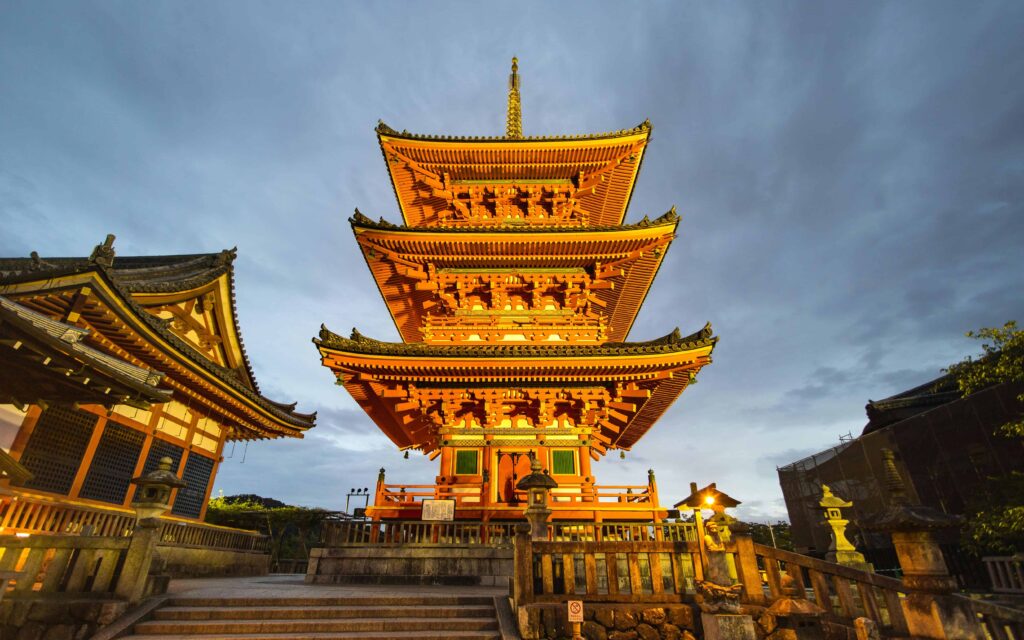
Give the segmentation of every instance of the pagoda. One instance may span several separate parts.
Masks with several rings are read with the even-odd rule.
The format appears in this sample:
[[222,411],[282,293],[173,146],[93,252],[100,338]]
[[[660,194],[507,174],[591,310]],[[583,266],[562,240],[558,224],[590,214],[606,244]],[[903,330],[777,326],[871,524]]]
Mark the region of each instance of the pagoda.
[[514,58],[509,82],[507,132],[504,137],[440,137],[398,132],[381,122],[375,130],[405,224],[373,221],[357,211],[350,220],[355,238],[404,342],[381,342],[354,331],[347,338],[323,328],[315,340],[323,363],[399,449],[419,451],[440,463],[433,484],[387,485],[382,471],[368,516],[377,519],[420,519],[426,500],[450,500],[456,520],[521,520],[526,498],[516,487],[535,456],[558,485],[549,498],[554,520],[659,520],[665,516],[652,472],[645,485],[598,486],[590,465],[611,451],[631,449],[708,363],[716,341],[709,325],[686,337],[677,330],[647,343],[624,341],[675,234],[679,219],[674,209],[659,217],[625,225],[623,221],[651,132],[649,121],[629,130],[584,136],[523,137],[517,62]]

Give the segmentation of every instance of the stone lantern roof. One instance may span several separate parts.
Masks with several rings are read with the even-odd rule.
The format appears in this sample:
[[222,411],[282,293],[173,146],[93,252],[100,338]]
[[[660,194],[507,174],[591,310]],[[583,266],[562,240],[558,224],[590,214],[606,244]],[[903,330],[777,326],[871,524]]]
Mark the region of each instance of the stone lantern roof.
[[542,471],[541,463],[537,457],[531,454],[531,473],[522,478],[516,485],[516,489],[524,491],[535,488],[552,489],[557,488],[557,484],[551,476],[547,473]]
[[962,517],[946,513],[924,505],[910,503],[904,482],[896,467],[894,452],[890,449],[881,449],[886,478],[886,486],[890,494],[890,503],[885,510],[871,518],[864,529],[872,531],[897,532],[932,531],[956,528],[962,523]]

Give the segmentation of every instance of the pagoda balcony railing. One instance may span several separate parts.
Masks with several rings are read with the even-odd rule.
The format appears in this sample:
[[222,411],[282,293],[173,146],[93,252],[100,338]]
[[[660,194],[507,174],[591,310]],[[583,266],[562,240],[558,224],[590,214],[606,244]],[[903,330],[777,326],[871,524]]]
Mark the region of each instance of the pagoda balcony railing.
[[[420,485],[382,484],[378,485],[374,507],[412,506],[427,499],[455,499],[457,507],[478,507],[486,503],[500,505],[526,505],[527,495],[522,491],[514,491],[514,501],[489,501],[486,492],[481,484],[446,484]],[[655,491],[648,485],[595,485],[584,483],[562,484],[551,492],[549,503],[552,509],[587,507],[594,508],[598,505],[608,506],[657,508]]]
[[[66,502],[56,497],[26,491],[19,488],[16,493],[0,496],[0,534],[105,536],[127,538],[132,535],[135,525],[136,515],[133,509],[121,507],[105,507]],[[264,553],[269,550],[269,537],[254,531],[225,527],[166,516],[161,518],[162,528],[159,545]]]
[[[323,523],[321,541],[327,547],[352,546],[512,546],[514,539],[514,527],[521,521],[457,521],[445,522],[414,520],[385,520],[381,521],[339,521]],[[688,543],[697,541],[694,523],[687,523],[556,521],[548,524],[548,539],[555,542],[671,542]]]

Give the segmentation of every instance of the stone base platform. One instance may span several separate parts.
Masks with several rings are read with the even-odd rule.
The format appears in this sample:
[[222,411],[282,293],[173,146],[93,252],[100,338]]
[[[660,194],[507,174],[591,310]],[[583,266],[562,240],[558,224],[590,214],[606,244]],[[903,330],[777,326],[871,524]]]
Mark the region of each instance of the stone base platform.
[[352,546],[312,549],[306,579],[306,584],[397,584],[420,585],[473,585],[507,587],[513,574],[513,552],[512,548],[439,546],[419,547],[380,547]]

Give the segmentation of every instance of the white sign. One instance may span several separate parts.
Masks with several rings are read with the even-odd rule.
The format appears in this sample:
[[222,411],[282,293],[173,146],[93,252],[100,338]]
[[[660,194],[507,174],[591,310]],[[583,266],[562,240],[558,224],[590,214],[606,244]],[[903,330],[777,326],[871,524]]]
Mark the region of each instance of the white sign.
[[438,500],[430,499],[424,499],[422,503],[421,519],[425,521],[454,521],[455,499]]
[[568,613],[568,620],[570,623],[583,622],[583,601],[568,601],[567,605]]

